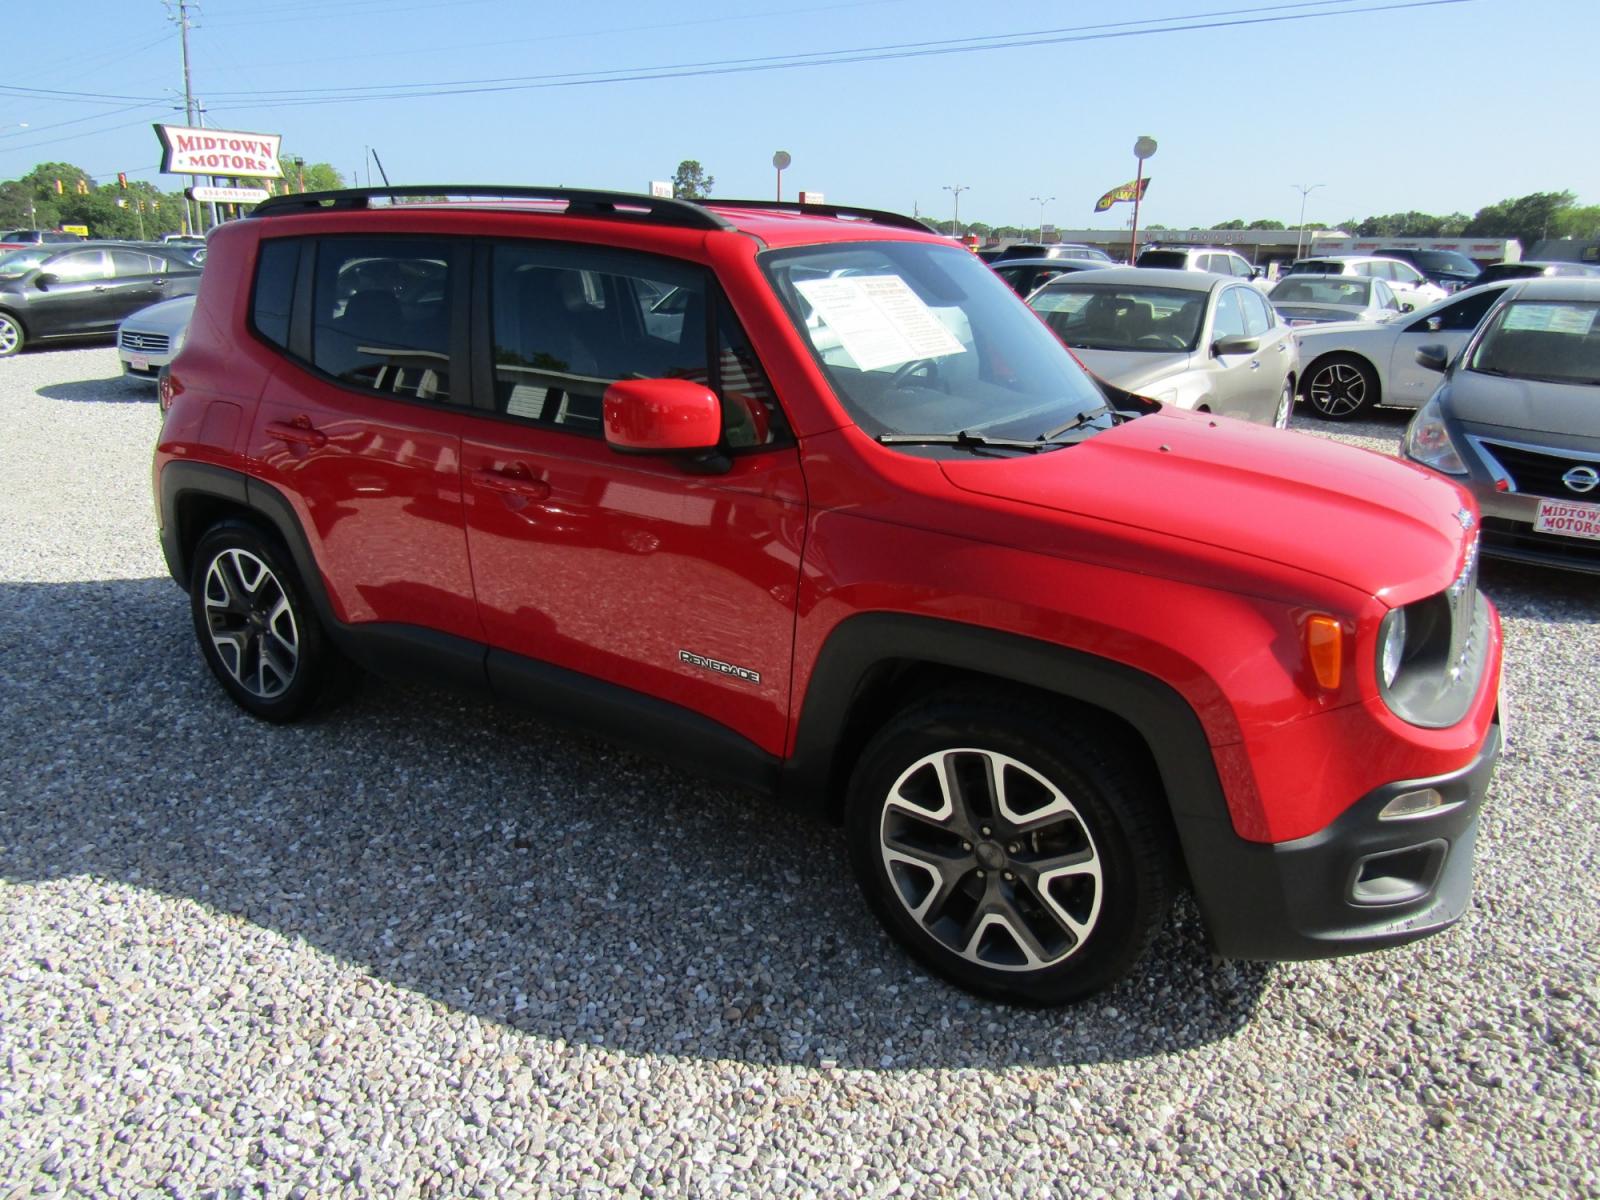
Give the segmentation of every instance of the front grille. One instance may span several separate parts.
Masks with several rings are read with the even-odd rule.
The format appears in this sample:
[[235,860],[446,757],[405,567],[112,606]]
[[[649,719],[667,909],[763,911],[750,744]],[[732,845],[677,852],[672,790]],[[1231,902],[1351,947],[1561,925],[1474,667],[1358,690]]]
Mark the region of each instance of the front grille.
[[1492,555],[1580,568],[1586,570],[1600,570],[1600,541],[1535,532],[1528,523],[1503,518],[1485,517],[1483,521],[1483,542],[1485,551]]
[[[1509,478],[1515,491],[1525,494],[1566,499],[1587,498],[1585,493],[1567,487],[1562,481],[1562,476],[1575,467],[1584,466],[1600,469],[1600,458],[1571,452],[1549,451],[1483,439],[1475,439],[1479,447],[1497,462]],[[1596,492],[1593,498],[1600,499],[1600,492]]]
[[119,335],[119,344],[122,349],[139,353],[165,353],[169,349],[170,337],[162,334],[142,333],[124,329]]

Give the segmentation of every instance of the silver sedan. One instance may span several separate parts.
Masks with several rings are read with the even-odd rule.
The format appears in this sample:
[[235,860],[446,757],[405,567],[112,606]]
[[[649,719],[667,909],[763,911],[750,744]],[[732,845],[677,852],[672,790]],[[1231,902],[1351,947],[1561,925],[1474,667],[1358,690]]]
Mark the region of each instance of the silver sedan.
[[1437,342],[1420,348],[1415,356],[1438,386],[1407,428],[1403,451],[1408,458],[1454,478],[1473,492],[1482,513],[1484,554],[1600,574],[1600,280],[1552,277],[1516,281],[1457,356]]
[[1401,312],[1400,302],[1385,280],[1359,277],[1326,276],[1298,276],[1281,280],[1268,292],[1268,299],[1280,316],[1292,327],[1356,320],[1375,323],[1388,320]]
[[1201,272],[1150,268],[1110,268],[1057,277],[1030,295],[1027,302],[1091,372],[1120,389],[1183,408],[1224,414],[1280,427],[1288,424],[1298,366],[1294,335],[1247,280]]
[[1348,420],[1378,404],[1416,409],[1437,387],[1437,375],[1417,365],[1416,350],[1424,344],[1442,345],[1452,352],[1459,350],[1491,307],[1501,298],[1509,284],[1504,282],[1464,290],[1415,312],[1401,314],[1382,323],[1354,322],[1308,327],[1297,331],[1303,370],[1300,383],[1300,394],[1314,414],[1330,420]]

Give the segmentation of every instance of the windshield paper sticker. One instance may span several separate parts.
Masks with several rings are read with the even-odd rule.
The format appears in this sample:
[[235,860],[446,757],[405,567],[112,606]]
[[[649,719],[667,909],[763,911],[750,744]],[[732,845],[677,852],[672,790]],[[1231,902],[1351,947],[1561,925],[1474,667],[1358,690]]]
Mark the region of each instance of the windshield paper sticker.
[[882,275],[799,281],[794,285],[837,337],[860,370],[877,370],[919,359],[940,357],[966,352],[963,345],[899,276]]
[[1581,306],[1549,304],[1516,303],[1511,306],[1501,327],[1508,331],[1534,331],[1584,335],[1591,331],[1598,310],[1593,306],[1585,305]]

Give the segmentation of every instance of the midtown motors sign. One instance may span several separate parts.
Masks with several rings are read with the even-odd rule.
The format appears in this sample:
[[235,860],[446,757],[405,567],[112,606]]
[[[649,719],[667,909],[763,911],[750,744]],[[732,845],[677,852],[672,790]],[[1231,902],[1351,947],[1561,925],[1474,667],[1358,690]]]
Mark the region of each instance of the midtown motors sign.
[[281,178],[283,173],[279,159],[280,135],[182,127],[157,124],[155,128],[164,152],[161,168],[162,173],[262,178]]

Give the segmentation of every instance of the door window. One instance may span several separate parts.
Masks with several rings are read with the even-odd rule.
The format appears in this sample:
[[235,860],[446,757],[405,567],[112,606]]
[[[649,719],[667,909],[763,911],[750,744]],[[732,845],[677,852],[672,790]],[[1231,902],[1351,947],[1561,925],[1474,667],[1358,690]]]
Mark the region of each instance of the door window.
[[1239,302],[1240,289],[1232,287],[1223,290],[1218,298],[1212,330],[1212,342],[1225,338],[1245,336],[1246,328],[1245,320]]
[[653,256],[599,248],[508,243],[493,247],[491,306],[495,411],[507,416],[600,437],[605,389],[613,382],[626,379],[675,378],[699,381],[720,395],[726,445],[733,449],[770,444],[784,435],[776,398],[729,306],[701,267]]
[[313,365],[343,383],[416,400],[447,401],[450,388],[451,286],[460,249],[447,241],[424,239],[329,238],[319,244],[312,297],[311,354]]
[[1419,286],[1426,282],[1423,276],[1411,266],[1398,262],[1385,264],[1390,270],[1392,278],[1403,285]]
[[109,277],[109,269],[101,252],[95,250],[71,253],[49,261],[43,265],[44,271],[55,275],[61,282],[76,282]]
[[1253,288],[1236,288],[1231,291],[1242,305],[1246,331],[1249,336],[1262,336],[1270,331],[1274,323],[1272,312],[1264,298]]
[[1401,306],[1395,294],[1386,281],[1376,279],[1373,283],[1375,301],[1378,307],[1397,312],[1401,310]]
[[168,265],[167,260],[135,251],[123,249],[110,250],[113,273],[116,277],[146,276],[165,272]]
[[1489,309],[1501,298],[1502,290],[1497,288],[1461,299],[1438,310],[1432,318],[1418,321],[1407,327],[1407,332],[1434,332],[1443,330],[1468,331],[1475,329]]

